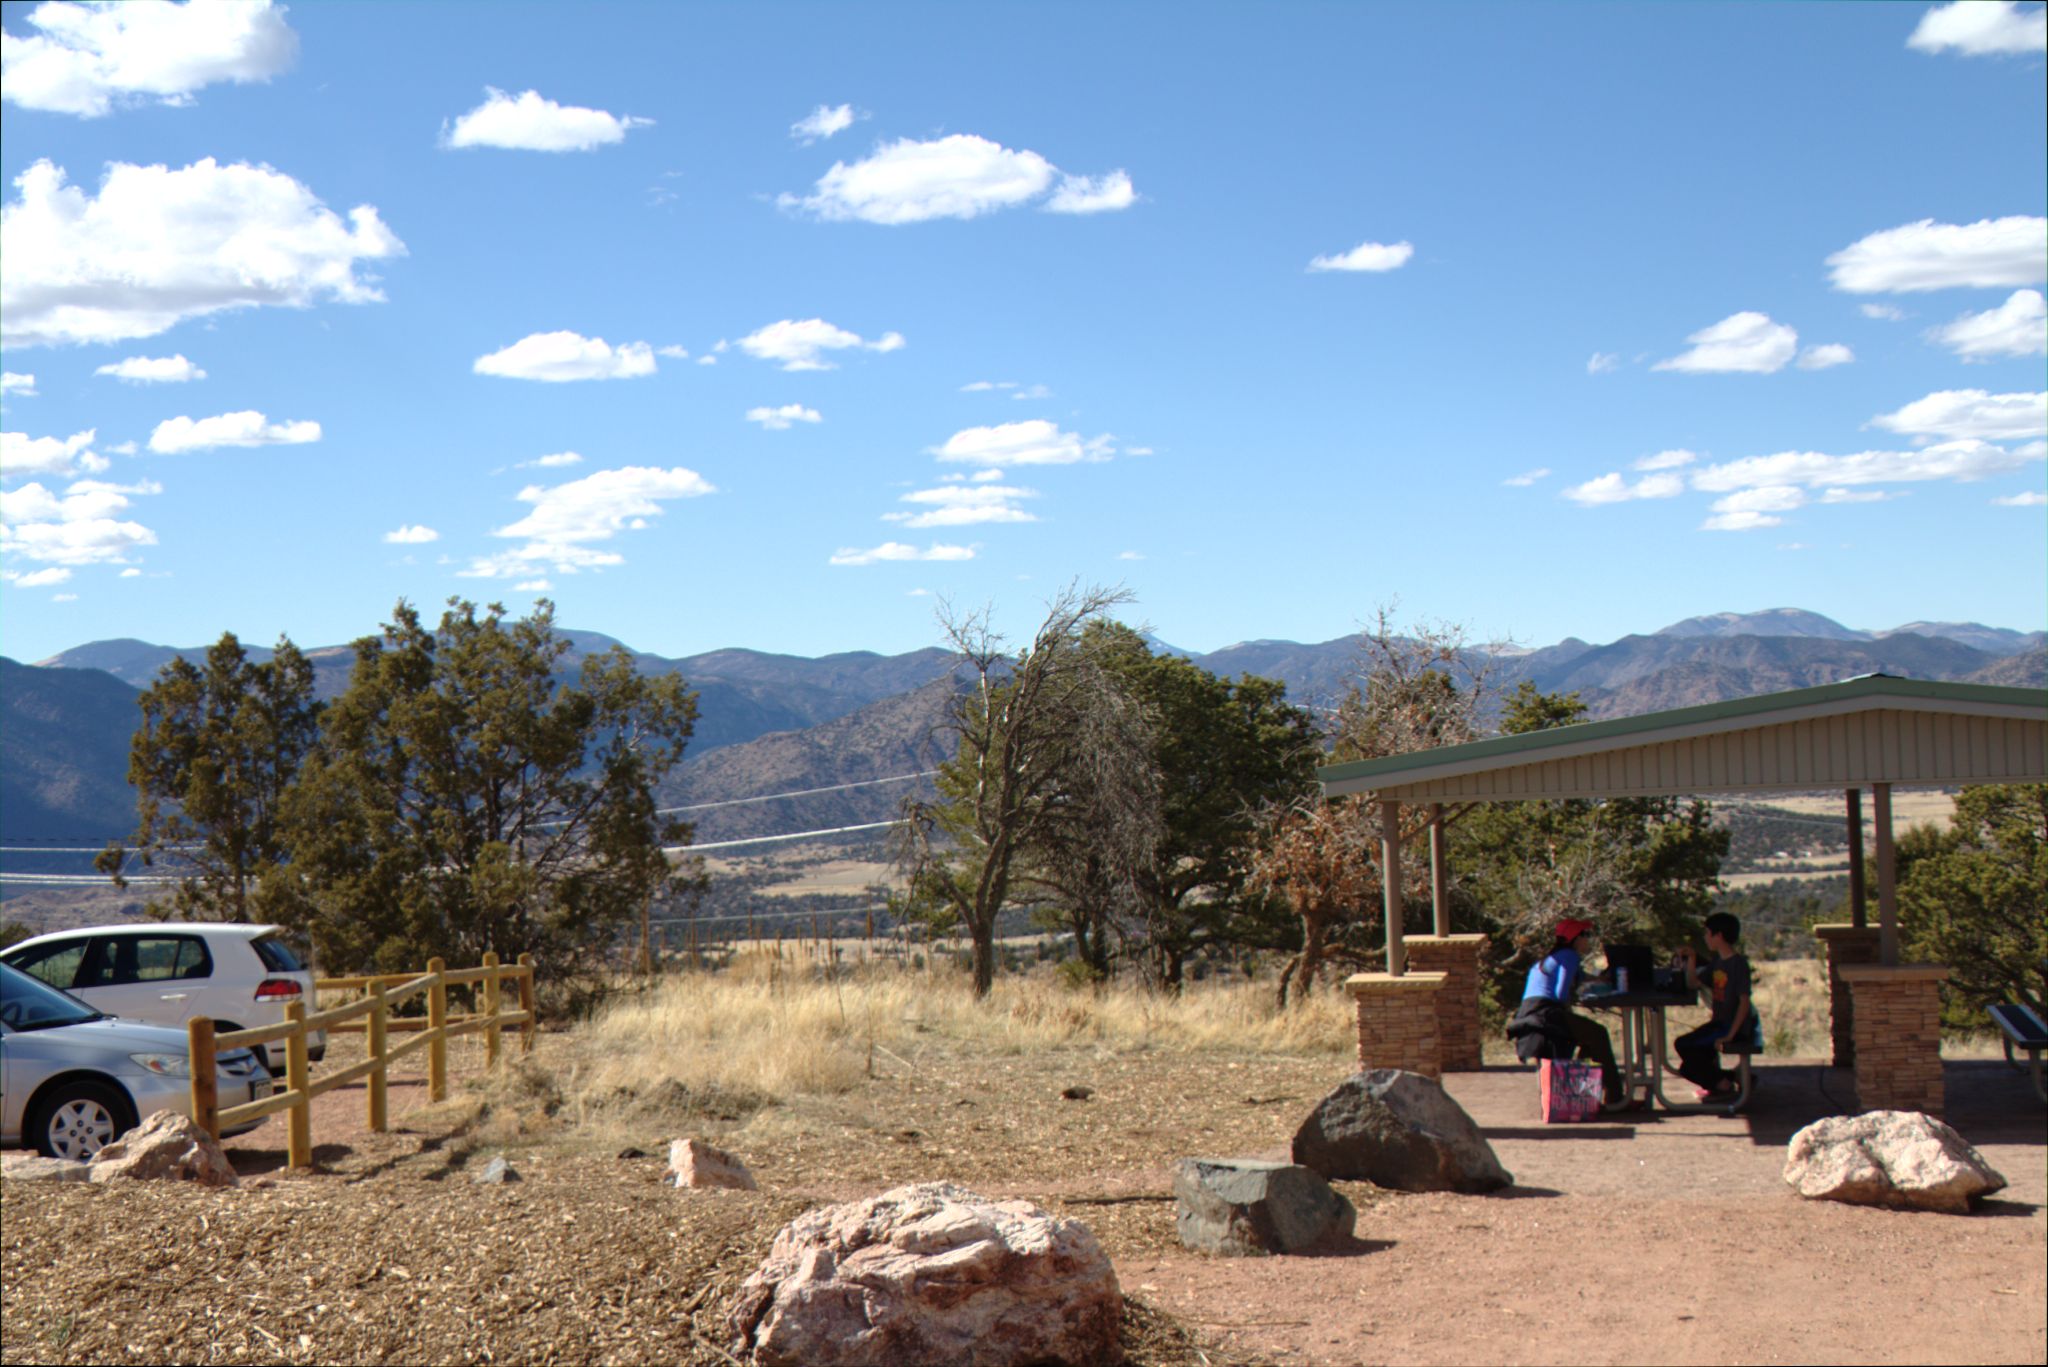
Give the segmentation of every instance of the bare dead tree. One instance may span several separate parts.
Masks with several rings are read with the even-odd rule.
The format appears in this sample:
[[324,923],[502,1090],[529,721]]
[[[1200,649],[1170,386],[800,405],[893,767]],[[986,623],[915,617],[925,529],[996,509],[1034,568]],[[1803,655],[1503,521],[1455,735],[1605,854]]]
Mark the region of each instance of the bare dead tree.
[[1336,931],[1357,918],[1379,879],[1376,847],[1360,804],[1347,800],[1328,801],[1310,797],[1276,811],[1252,857],[1251,885],[1280,893],[1303,921],[1303,947],[1282,971],[1277,988],[1277,1003],[1286,1006],[1291,988],[1301,1000],[1309,995]]
[[[987,608],[964,613],[942,603],[938,620],[969,681],[944,724],[960,742],[953,758],[940,766],[938,803],[907,802],[895,856],[916,900],[952,913],[972,939],[974,991],[985,996],[993,982],[995,929],[999,914],[1048,856],[1071,840],[1091,809],[1134,820],[1145,804],[1144,729],[1114,676],[1099,666],[1083,639],[1085,624],[1132,597],[1122,588],[1082,587],[1076,582],[1056,596],[1028,646],[1012,655],[991,625]],[[1139,838],[1130,832],[1110,842],[1111,849]]]

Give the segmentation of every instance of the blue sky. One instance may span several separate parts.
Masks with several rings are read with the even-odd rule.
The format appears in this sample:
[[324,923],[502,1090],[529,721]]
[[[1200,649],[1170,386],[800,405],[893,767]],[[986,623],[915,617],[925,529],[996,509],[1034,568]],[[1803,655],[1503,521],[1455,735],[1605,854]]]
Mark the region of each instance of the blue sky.
[[1530,644],[1648,631],[1695,613],[1799,605],[1869,628],[1923,619],[2048,626],[2043,289],[2048,247],[2042,6],[1782,5],[256,5],[4,5],[5,556],[0,651],[30,661],[94,638],[340,642],[375,628],[397,599],[556,600],[561,621],[671,656],[735,645],[803,654],[930,645],[937,599],[989,604],[1019,633],[1065,581],[1124,582],[1159,635],[1194,650],[1259,636],[1321,641],[1355,629],[1381,604]]

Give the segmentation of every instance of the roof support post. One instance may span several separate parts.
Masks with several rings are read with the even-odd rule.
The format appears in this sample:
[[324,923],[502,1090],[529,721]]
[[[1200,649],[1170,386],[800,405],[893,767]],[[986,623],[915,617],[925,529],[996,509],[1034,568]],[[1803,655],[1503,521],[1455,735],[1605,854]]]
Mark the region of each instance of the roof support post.
[[1400,805],[1397,800],[1383,799],[1379,803],[1381,826],[1381,856],[1385,917],[1387,973],[1392,976],[1402,976],[1406,969],[1406,955],[1402,935],[1402,891]]
[[1846,790],[1846,816],[1849,859],[1849,891],[1853,926],[1859,928],[1867,926],[1867,918],[1861,789],[1852,786]]
[[1446,839],[1442,803],[1436,801],[1430,805],[1429,843],[1430,850],[1433,921],[1433,933],[1437,936],[1447,936],[1452,933],[1451,926],[1446,858]]
[[1888,782],[1872,785],[1879,898],[1880,964],[1889,967],[1899,964],[1899,950],[1894,848],[1892,824],[1891,786]]

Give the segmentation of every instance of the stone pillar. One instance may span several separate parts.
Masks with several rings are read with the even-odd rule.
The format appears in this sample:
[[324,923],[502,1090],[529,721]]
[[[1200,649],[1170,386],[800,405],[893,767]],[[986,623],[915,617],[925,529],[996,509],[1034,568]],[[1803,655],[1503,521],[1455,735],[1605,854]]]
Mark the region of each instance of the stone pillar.
[[1357,1002],[1360,1070],[1383,1068],[1405,1069],[1435,1078],[1442,1073],[1442,1054],[1438,1020],[1437,997],[1446,982],[1444,973],[1411,971],[1397,976],[1385,973],[1355,974],[1344,985]]
[[1863,1110],[1907,1110],[1941,1116],[1946,1102],[1940,1052],[1940,984],[1951,971],[1944,965],[1850,965],[1840,971],[1853,996],[1854,1074],[1859,1108]]
[[1880,930],[1876,926],[1837,924],[1816,925],[1812,930],[1823,946],[1830,992],[1832,1051],[1833,1067],[1852,1067],[1855,1057],[1852,995],[1840,972],[1846,966],[1878,963]]
[[1436,997],[1442,1068],[1446,1071],[1478,1071],[1482,1066],[1479,965],[1488,940],[1481,934],[1411,936],[1405,941],[1412,968],[1442,974],[1445,982]]

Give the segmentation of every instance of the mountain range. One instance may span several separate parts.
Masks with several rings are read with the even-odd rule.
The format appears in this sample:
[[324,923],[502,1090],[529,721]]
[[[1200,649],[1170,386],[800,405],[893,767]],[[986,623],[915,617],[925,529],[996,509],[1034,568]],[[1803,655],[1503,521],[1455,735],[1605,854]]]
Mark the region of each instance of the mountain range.
[[[628,649],[643,672],[681,674],[699,694],[699,718],[687,759],[661,790],[665,804],[691,807],[700,842],[886,820],[904,794],[930,785],[869,782],[919,773],[946,753],[940,722],[952,690],[949,655],[935,648],[894,655],[854,652],[811,658],[735,649],[669,658]],[[2048,687],[2048,635],[1966,623],[1916,623],[1886,631],[1851,630],[1819,614],[1787,608],[1689,618],[1654,633],[1596,645],[1574,638],[1536,649],[1500,647],[1467,651],[1467,666],[1510,688],[1525,678],[1546,692],[1576,691],[1598,719],[1830,682],[1864,673]],[[137,693],[174,657],[202,657],[205,648],[176,648],[130,639],[85,644],[32,666],[0,659],[0,843],[100,843],[131,829],[135,807],[124,775]],[[1292,699],[1316,710],[1334,706],[1361,668],[1361,640],[1350,635],[1317,644],[1255,639],[1202,654],[1153,643],[1221,675],[1255,674],[1283,680]],[[354,650],[334,645],[307,650],[321,697],[333,697],[345,687]],[[568,664],[621,643],[597,632],[567,631]],[[729,806],[704,805],[819,788],[837,791]]]

